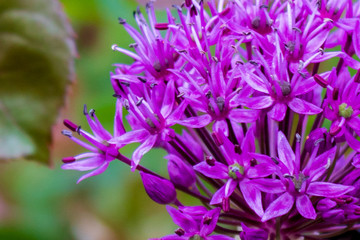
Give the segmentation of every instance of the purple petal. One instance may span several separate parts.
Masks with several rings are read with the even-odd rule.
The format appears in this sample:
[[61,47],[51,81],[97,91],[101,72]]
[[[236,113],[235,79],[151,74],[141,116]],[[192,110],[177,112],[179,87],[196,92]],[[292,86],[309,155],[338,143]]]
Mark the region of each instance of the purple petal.
[[316,207],[318,211],[320,211],[324,212],[330,210],[330,209],[335,207],[336,205],[337,207],[337,203],[336,202],[329,199],[329,198],[326,198],[322,199],[318,202]]
[[295,155],[287,140],[285,136],[282,132],[279,131],[278,136],[278,152],[280,161],[288,168],[289,172],[289,174],[293,174],[294,173],[294,169]]
[[190,239],[186,236],[179,236],[175,234],[171,234],[173,235],[168,235],[160,238],[150,239],[151,240],[186,240]]
[[166,122],[168,126],[170,126],[174,125],[176,120],[181,119],[185,110],[187,106],[188,105],[186,101],[182,101],[166,119]]
[[273,105],[274,101],[270,96],[262,96],[258,97],[246,98],[247,99],[242,101],[244,105],[252,109],[264,109]]
[[265,163],[260,163],[260,164],[253,166],[255,167],[250,167],[245,175],[249,178],[255,178],[266,177],[273,173],[277,170],[275,166],[273,164]]
[[140,130],[134,130],[126,133],[118,137],[114,138],[109,141],[111,143],[117,144],[117,146],[122,145],[124,145],[136,142],[141,142],[145,140],[149,135],[149,133],[147,130],[143,129],[138,129]]
[[204,161],[192,167],[197,171],[208,177],[215,179],[225,179],[229,178],[228,171],[229,171],[227,166],[221,163],[217,162],[216,161],[214,166],[211,166]]
[[233,193],[237,186],[238,181],[230,178],[226,183],[225,186],[225,191],[224,193],[226,198],[231,197],[229,196]]
[[295,98],[289,102],[288,105],[293,111],[300,114],[311,115],[317,114],[323,111],[322,110],[322,109],[310,103],[298,98]]
[[268,208],[266,210],[261,220],[263,222],[276,217],[284,215],[290,211],[294,203],[294,197],[290,194],[287,192],[286,192],[283,194],[270,204]]
[[305,218],[311,219],[315,219],[316,217],[316,213],[314,208],[308,196],[307,195],[303,195],[296,198],[296,207],[299,213]]
[[254,152],[256,151],[255,140],[254,131],[254,127],[250,127],[247,132],[241,146],[242,151],[248,153]]
[[83,180],[90,177],[98,175],[104,172],[107,168],[109,164],[109,162],[105,162],[105,163],[95,170],[84,175],[78,179],[77,184],[81,182]]
[[358,116],[353,116],[355,117],[348,118],[346,122],[348,126],[352,128],[354,131],[359,132],[360,132],[360,120]]
[[307,192],[308,195],[326,197],[333,198],[341,196],[355,189],[354,188],[353,186],[348,186],[326,182],[311,182],[308,187]]
[[[200,235],[202,236],[206,236],[212,233],[214,230],[216,226],[220,213],[221,209],[219,207],[217,208],[216,208],[207,212],[203,217],[201,224]],[[208,219],[210,219],[210,221],[208,224]]]
[[226,185],[223,185],[222,187],[215,192],[210,202],[210,205],[218,204],[222,202],[225,197],[225,191]]
[[69,170],[86,171],[91,170],[100,166],[105,162],[104,158],[102,158],[99,156],[95,157],[89,158],[83,160],[77,161],[70,163],[63,164],[61,167],[62,169]]
[[259,111],[248,109],[234,109],[230,111],[229,118],[233,121],[237,123],[247,123],[254,122],[258,119],[259,115]]
[[272,119],[276,121],[282,121],[284,118],[286,113],[287,107],[287,105],[282,103],[276,103],[268,113],[268,116]]
[[174,122],[187,127],[194,128],[200,128],[208,125],[212,121],[212,117],[210,115],[206,114],[201,116],[196,117],[192,117],[184,119],[185,120],[180,120],[174,121]]
[[357,56],[360,56],[360,23],[358,20],[355,26],[355,28],[353,32],[353,43],[354,49],[356,53]]
[[213,125],[213,132],[223,132],[225,136],[228,136],[229,135],[228,130],[228,126],[225,120],[216,120]]
[[248,180],[244,180],[240,182],[240,188],[245,200],[249,206],[258,216],[262,217],[264,213],[262,205],[262,198],[260,190],[258,190],[255,186],[250,183],[252,182]]
[[210,240],[234,240],[234,238],[224,235],[212,235],[210,236],[209,236],[205,239]]
[[351,148],[357,152],[360,152],[360,142],[347,130],[343,131],[345,132],[345,137],[347,142]]
[[258,76],[254,74],[244,74],[243,78],[246,82],[250,86],[254,89],[260,92],[266,93],[270,93],[269,92],[265,83],[263,79],[262,79]]
[[240,234],[240,236],[241,240],[267,240],[268,238],[268,232],[262,229],[255,229],[247,227],[245,224],[241,223],[242,231]]
[[267,179],[260,178],[258,179],[252,179],[251,181],[252,185],[259,189],[260,191],[268,193],[282,193],[282,192],[286,191],[286,187],[284,185],[281,180],[275,179],[271,179],[267,178]]
[[163,101],[162,106],[160,111],[162,116],[165,118],[167,118],[170,114],[172,112],[175,101],[175,90],[174,81],[169,81],[167,85],[166,86],[165,94],[163,98]]
[[157,139],[157,135],[152,135],[150,136],[133,152],[132,158],[132,162],[131,166],[133,172],[134,171],[139,163],[144,154],[150,151],[154,145]]
[[175,224],[182,228],[187,232],[190,233],[195,232],[199,230],[199,227],[197,223],[187,214],[185,214],[176,209],[175,208],[168,205],[167,204],[166,208],[169,214],[172,218]]

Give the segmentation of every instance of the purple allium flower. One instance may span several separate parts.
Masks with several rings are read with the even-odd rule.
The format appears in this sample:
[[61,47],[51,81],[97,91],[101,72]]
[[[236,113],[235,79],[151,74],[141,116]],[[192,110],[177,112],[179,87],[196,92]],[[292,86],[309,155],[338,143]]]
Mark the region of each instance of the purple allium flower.
[[[62,133],[91,152],[63,159],[63,169],[94,170],[79,180],[103,172],[112,160],[117,159],[131,166],[133,171],[139,170],[146,192],[152,200],[166,207],[175,224],[179,226],[175,233],[159,239],[233,239],[239,236],[243,239],[328,239],[347,231],[360,229],[360,140],[360,87],[360,61],[354,55],[360,55],[360,3],[347,0],[307,0],[279,1],[258,0],[206,1],[187,0],[180,6],[175,6],[174,16],[167,8],[167,20],[159,23],[151,3],[146,6],[147,18],[137,9],[134,14],[138,30],[129,25],[124,19],[119,18],[119,22],[134,40],[130,50],[114,44],[113,49],[134,59],[132,64],[117,63],[110,77],[117,103],[113,136],[102,127],[92,111],[86,114],[93,136],[68,120],[63,121],[68,128],[84,137],[90,145],[74,137],[69,130]],[[141,158],[155,147],[167,151],[168,176],[156,173],[142,165]],[[119,149],[130,143],[141,143],[129,159],[119,153]],[[189,207],[178,191],[197,199],[203,206]],[[122,123],[123,107],[131,130],[126,131]],[[157,164],[166,164],[160,156]]]
[[[85,131],[80,127],[68,120],[64,120],[64,125],[74,132],[76,132],[87,140],[90,144],[86,143],[81,140],[74,137],[70,131],[64,130],[62,133],[81,146],[90,151],[73,157],[68,157],[63,159],[63,163],[62,169],[84,171],[94,170],[80,177],[77,183],[78,183],[86,178],[100,174],[106,170],[110,162],[116,158],[119,154],[118,149],[125,145],[124,143],[116,145],[110,142],[113,137],[110,133],[103,128],[95,114],[95,110],[91,109],[88,114],[86,104],[84,107],[84,114],[93,133],[92,135]],[[125,131],[122,121],[122,111],[117,111],[115,116],[114,127],[114,137],[122,135]],[[117,102],[117,108],[121,109],[120,102]]]
[[235,239],[228,236],[222,235],[211,235],[215,229],[220,213],[220,208],[216,208],[209,211],[202,207],[195,207],[183,208],[178,210],[172,207],[167,206],[167,210],[174,221],[180,228],[175,231],[176,234],[167,236],[161,238],[161,240],[183,240],[192,239],[215,240],[230,240]]
[[[279,131],[278,138],[278,148],[280,172],[283,176],[280,175],[287,186],[287,190],[268,206],[261,221],[266,221],[272,218],[283,215],[289,212],[295,203],[297,211],[305,218],[314,219],[316,218],[316,213],[309,196],[331,197],[339,197],[355,189],[351,186],[348,186],[326,182],[319,181],[319,179],[326,171],[330,166],[334,153],[333,149],[326,152],[317,157],[316,157],[317,148],[313,150],[312,154],[306,166],[303,170],[300,170],[300,159],[299,152],[295,155],[283,133]],[[297,150],[300,143],[297,139]]]

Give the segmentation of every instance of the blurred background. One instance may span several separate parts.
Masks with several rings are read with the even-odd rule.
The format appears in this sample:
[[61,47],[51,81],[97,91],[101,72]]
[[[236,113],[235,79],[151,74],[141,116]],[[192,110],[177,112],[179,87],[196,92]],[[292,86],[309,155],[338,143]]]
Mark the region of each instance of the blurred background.
[[[106,172],[76,184],[77,179],[81,176],[81,172],[60,170],[61,158],[78,154],[84,151],[59,133],[63,128],[61,119],[68,118],[81,125],[85,130],[89,130],[82,112],[83,104],[87,104],[89,108],[94,108],[101,122],[111,133],[113,122],[115,102],[109,78],[109,72],[115,68],[111,64],[118,63],[131,63],[131,59],[117,52],[111,51],[111,45],[115,43],[126,48],[132,41],[122,26],[118,24],[118,17],[124,18],[134,26],[132,14],[138,4],[135,0],[90,0],[84,1],[60,0],[77,36],[76,42],[79,56],[76,60],[76,82],[71,88],[67,102],[54,129],[53,142],[53,164],[52,168],[33,162],[25,161],[16,161],[0,165],[0,239],[8,239],[61,240],[66,239],[93,240],[99,239],[103,240],[114,239],[135,240],[152,238],[170,234],[177,228],[168,215],[164,207],[152,202],[147,196],[142,186],[139,174],[131,172],[129,167],[114,160]],[[156,171],[166,173],[166,163],[163,157],[166,153],[160,150],[151,152],[145,156],[142,162]],[[130,157],[137,144],[123,148],[122,153]],[[156,3],[159,8],[178,2],[174,0]],[[166,16],[159,10],[159,22]]]

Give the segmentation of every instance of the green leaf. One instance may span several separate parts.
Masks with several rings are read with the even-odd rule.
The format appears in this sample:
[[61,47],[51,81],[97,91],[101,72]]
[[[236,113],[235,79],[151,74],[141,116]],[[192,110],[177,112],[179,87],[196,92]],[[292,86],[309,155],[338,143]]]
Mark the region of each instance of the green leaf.
[[68,85],[74,77],[73,64],[76,52],[73,38],[74,34],[63,12],[60,3],[56,0],[0,0],[0,159],[7,160],[22,158],[29,159],[44,163],[50,164],[51,129],[64,102]]

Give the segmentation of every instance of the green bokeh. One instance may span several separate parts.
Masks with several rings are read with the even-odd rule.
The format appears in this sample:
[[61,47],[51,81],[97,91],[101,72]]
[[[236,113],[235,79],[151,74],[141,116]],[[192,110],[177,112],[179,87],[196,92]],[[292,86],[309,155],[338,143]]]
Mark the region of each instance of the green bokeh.
[[[60,123],[54,137],[53,153],[54,169],[32,162],[19,161],[11,163],[2,164],[0,170],[0,239],[61,240],[66,239],[99,239],[103,240],[112,239],[136,240],[158,237],[171,233],[176,227],[166,212],[165,207],[152,202],[146,195],[137,172],[131,172],[129,167],[117,161],[112,162],[106,172],[101,175],[87,179],[77,185],[76,181],[83,174],[79,172],[60,170],[61,158],[78,154],[84,151],[73,143],[66,137],[60,136]],[[111,51],[111,45],[115,43],[124,47],[133,42],[117,20],[118,16],[124,18],[130,23],[134,25],[132,14],[137,5],[134,1],[117,0],[92,0],[84,1],[60,0],[77,35],[78,58],[76,62],[77,81],[70,91],[70,97],[67,101],[67,105],[62,114],[62,118],[68,118],[78,123],[85,129],[89,129],[82,113],[83,103],[87,104],[89,108],[94,108],[100,120],[108,130],[112,131],[115,101],[109,78],[109,72],[114,70],[113,63],[132,63],[131,59],[117,52]],[[166,173],[166,161],[162,158],[166,153],[160,150],[147,153],[143,160],[144,164],[161,173]],[[129,157],[137,145],[133,144],[122,149],[123,153]]]

